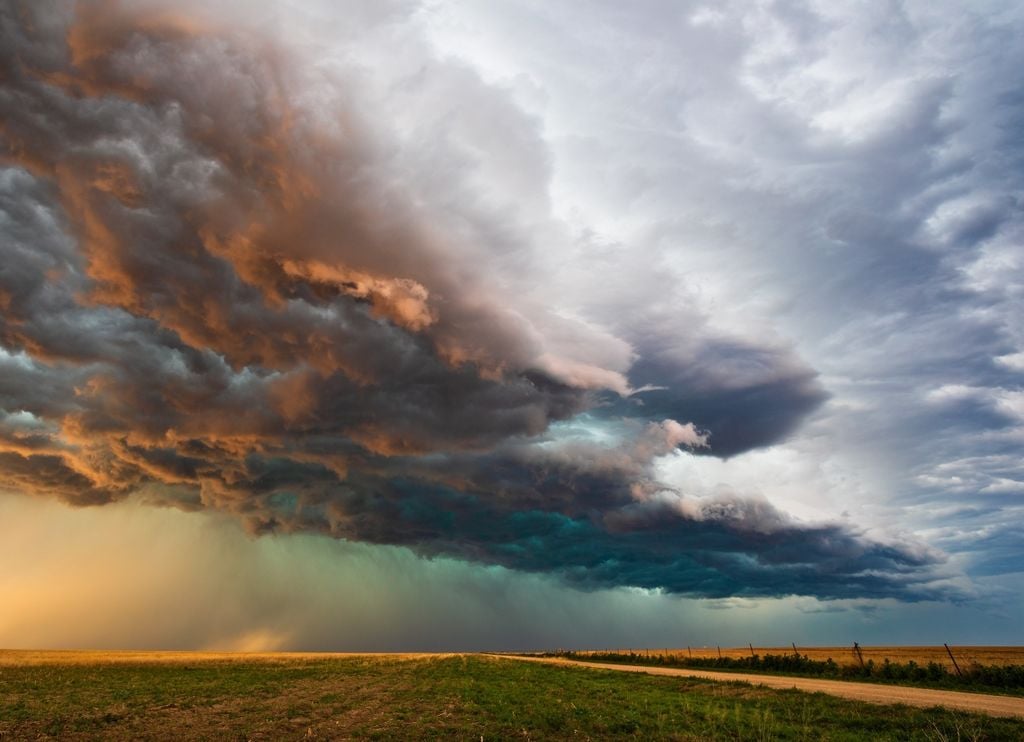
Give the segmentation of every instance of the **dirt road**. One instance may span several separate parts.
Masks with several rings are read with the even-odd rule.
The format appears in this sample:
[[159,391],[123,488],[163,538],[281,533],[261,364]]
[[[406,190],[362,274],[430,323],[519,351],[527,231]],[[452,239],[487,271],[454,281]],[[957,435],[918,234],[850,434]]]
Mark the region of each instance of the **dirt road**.
[[819,692],[865,702],[881,704],[898,703],[922,707],[940,706],[996,716],[1024,718],[1024,698],[869,683],[741,673],[707,671],[696,669],[656,667],[592,662],[581,662],[557,658],[528,657],[505,655],[494,655],[507,659],[555,664],[658,675],[694,677],[723,681],[741,681],[781,689],[793,688],[808,692]]

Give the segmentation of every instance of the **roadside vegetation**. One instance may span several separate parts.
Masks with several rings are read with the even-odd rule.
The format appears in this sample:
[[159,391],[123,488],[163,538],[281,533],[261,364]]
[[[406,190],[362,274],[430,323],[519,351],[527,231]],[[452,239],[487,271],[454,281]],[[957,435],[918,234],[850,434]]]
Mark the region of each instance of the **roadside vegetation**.
[[863,704],[820,694],[771,690],[746,684],[596,671],[470,655],[411,658],[354,656],[212,659],[186,655],[173,660],[20,664],[0,664],[0,740],[43,739],[79,740],[212,739],[553,739],[794,740],[1019,740],[1024,738],[1024,721],[943,710]]
[[1024,695],[1024,665],[985,665],[973,663],[956,670],[934,661],[920,664],[913,660],[905,662],[875,661],[871,659],[855,664],[839,664],[832,659],[816,660],[800,654],[755,654],[745,657],[688,657],[677,653],[665,654],[638,652],[555,651],[538,655],[582,661],[715,670],[869,682],[889,683],[946,689],[1017,695]]

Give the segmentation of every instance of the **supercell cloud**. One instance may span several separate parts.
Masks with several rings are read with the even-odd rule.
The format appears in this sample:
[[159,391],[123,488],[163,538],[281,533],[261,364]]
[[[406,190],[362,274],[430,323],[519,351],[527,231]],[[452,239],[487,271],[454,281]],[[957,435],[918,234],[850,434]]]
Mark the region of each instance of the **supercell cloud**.
[[[510,93],[423,36],[418,7],[406,2],[348,3],[326,23],[308,8],[270,3],[81,2],[8,2],[0,15],[0,486],[87,507],[125,500],[233,514],[254,534],[308,532],[548,575],[585,589],[630,586],[703,597],[808,595],[823,598],[947,599],[962,596],[942,551],[915,537],[888,537],[843,518],[799,518],[755,489],[705,487],[664,473],[680,462],[725,459],[782,444],[812,417],[827,421],[830,392],[818,363],[772,333],[750,334],[712,316],[685,285],[663,243],[684,240],[667,221],[626,248],[579,229],[553,206],[553,159],[541,121]],[[965,193],[937,208],[914,235],[953,251],[1001,233],[1007,205],[998,195]],[[1020,416],[1019,390],[993,398],[986,387],[961,385],[931,398],[932,406],[955,405],[972,418]],[[880,226],[837,208],[829,221],[830,239],[852,242],[911,241],[909,221]],[[954,270],[926,250],[907,256],[892,282]],[[836,259],[848,281],[888,256],[866,252]],[[803,302],[822,290],[805,272],[819,256],[794,267],[788,279]],[[821,116],[819,128],[857,139],[849,121]],[[829,298],[842,306],[863,290],[837,280]],[[946,83],[936,79],[930,95],[906,105],[938,106]],[[764,316],[737,303],[728,311],[756,326]],[[766,100],[792,80],[758,79]],[[795,189],[812,189],[822,171],[809,167]],[[797,176],[783,171],[761,197]],[[766,251],[787,242],[765,231]],[[1019,371],[1019,358],[1006,351],[1003,366]]]

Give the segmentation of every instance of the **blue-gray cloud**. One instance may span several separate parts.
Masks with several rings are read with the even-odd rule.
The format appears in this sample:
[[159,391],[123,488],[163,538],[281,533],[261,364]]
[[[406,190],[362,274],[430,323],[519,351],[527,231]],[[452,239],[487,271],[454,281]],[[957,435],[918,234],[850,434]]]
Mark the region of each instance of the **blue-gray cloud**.
[[[1018,175],[992,158],[974,165],[970,152],[1011,147],[963,109],[972,74],[1001,106],[997,123],[1016,121],[1019,99],[989,84],[993,70],[981,65],[954,79],[916,69],[879,103],[854,80],[807,82],[800,65],[829,60],[814,38],[851,28],[807,10],[760,19],[780,38],[759,38],[756,23],[728,24],[735,7],[672,14],[698,46],[661,58],[672,41],[637,12],[620,33],[654,43],[658,68],[688,67],[702,48],[719,56],[696,81],[668,76],[617,124],[680,139],[669,148],[654,134],[638,145],[621,132],[577,145],[590,157],[607,147],[612,162],[637,158],[607,188],[633,204],[640,227],[604,242],[558,216],[546,193],[556,180],[539,122],[461,62],[443,61],[418,35],[417,16],[401,4],[363,22],[369,43],[354,33],[302,52],[300,22],[273,33],[188,4],[81,2],[10,5],[1,11],[3,141],[10,164],[0,174],[3,211],[0,280],[0,476],[4,485],[87,505],[137,497],[185,508],[231,511],[256,531],[311,531],[561,577],[588,589],[628,585],[693,595],[947,598],[960,596],[939,550],[844,524],[803,522],[751,492],[705,498],[659,480],[655,461],[679,450],[728,458],[784,442],[810,418],[827,427],[842,396],[829,378],[880,383],[870,403],[849,414],[851,448],[884,437],[926,491],[943,454],[980,432],[1010,435],[1020,428],[1018,334],[1008,319],[1019,298],[989,264],[1007,260],[1021,219]],[[618,105],[638,81],[623,73],[584,81],[610,93],[589,106]],[[721,312],[705,302],[688,269],[725,278]],[[893,25],[883,50],[913,68],[897,47],[921,33],[913,19]],[[401,42],[413,50],[386,61],[373,48]],[[754,288],[763,281],[785,297],[761,300]],[[1014,564],[1001,547],[985,571]],[[801,344],[760,327],[788,327]],[[987,474],[979,488],[1012,486]]]
[[[818,375],[771,398],[791,400],[780,412],[751,404],[785,430],[786,411],[823,392],[828,398],[785,443],[823,471],[809,490],[828,483],[837,494],[825,509],[928,534],[927,540],[955,553],[971,573],[1020,572],[1024,555],[1011,539],[987,552],[988,536],[1019,520],[1022,473],[1011,465],[1024,440],[1019,394],[1024,384],[1021,244],[1024,233],[1020,80],[1007,72],[1024,62],[1019,4],[891,3],[866,7],[801,3],[691,3],[626,13],[606,3],[591,3],[586,17],[539,3],[471,3],[432,22],[432,32],[499,78],[515,73],[542,83],[545,96],[522,97],[546,117],[559,160],[559,188],[581,219],[612,234],[650,267],[629,296],[609,305],[616,318],[642,303],[643,322],[673,315],[678,325],[730,331],[762,348],[793,347]],[[515,30],[529,36],[528,54],[515,45]],[[784,378],[801,379],[800,368],[783,363]],[[637,64],[611,63],[625,50]],[[708,363],[727,378],[729,364]],[[653,361],[646,352],[635,368]]]

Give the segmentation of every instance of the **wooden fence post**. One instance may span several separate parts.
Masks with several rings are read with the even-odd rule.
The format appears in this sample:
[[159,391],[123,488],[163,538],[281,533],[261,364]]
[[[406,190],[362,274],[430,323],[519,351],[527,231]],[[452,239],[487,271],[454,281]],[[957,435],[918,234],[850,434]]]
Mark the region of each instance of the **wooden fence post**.
[[948,645],[949,644],[944,643],[944,646],[951,659],[956,670],[958,676],[962,678],[962,673],[960,668],[955,658]]

